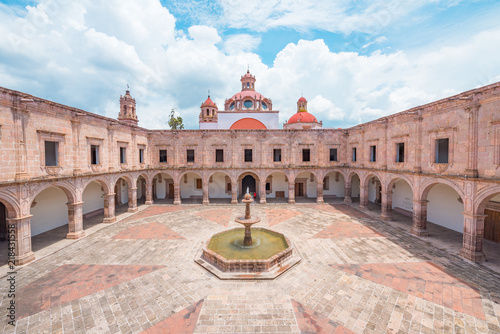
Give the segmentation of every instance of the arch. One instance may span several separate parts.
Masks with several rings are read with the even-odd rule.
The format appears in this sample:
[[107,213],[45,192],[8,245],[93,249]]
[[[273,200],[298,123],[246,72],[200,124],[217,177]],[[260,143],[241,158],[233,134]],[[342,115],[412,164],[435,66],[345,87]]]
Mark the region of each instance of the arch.
[[15,218],[20,216],[20,212],[21,212],[20,208],[17,204],[15,200],[6,194],[2,193],[0,193],[0,202],[6,207],[7,213],[7,218]]
[[94,182],[98,182],[103,187],[105,194],[109,194],[111,189],[110,185],[107,180],[99,177],[94,177],[84,181],[84,182],[82,185],[82,193],[84,192],[86,187],[91,183]]
[[355,171],[351,171],[347,176],[346,181],[347,183],[347,180],[350,184],[352,180],[353,175],[354,176],[355,174],[359,179],[361,184],[361,182],[362,178],[359,173]]
[[55,187],[60,189],[65,193],[68,200],[68,203],[75,203],[76,201],[76,195],[75,191],[70,184],[69,184],[65,182],[55,182],[57,183],[46,184],[43,186],[41,186],[37,189],[34,192],[31,196],[30,204],[30,208],[37,196],[43,191],[52,187]]
[[316,172],[312,170],[298,170],[296,174],[295,175],[295,180],[297,177],[298,176],[303,173],[310,173],[314,176],[316,183],[318,179],[318,177],[317,172]]
[[159,170],[161,171],[155,171],[152,175],[151,173],[150,177],[151,183],[158,175],[162,174],[166,174],[169,175],[173,180],[175,175],[174,172],[175,171],[163,171]]
[[462,188],[460,187],[455,183],[449,180],[446,179],[430,178],[425,179],[420,186],[418,195],[419,195],[419,201],[426,200],[429,192],[434,185],[439,184],[444,184],[449,186],[455,190],[458,194],[463,202],[464,200],[464,194]]
[[246,171],[241,173],[240,173],[237,178],[237,181],[239,181],[245,177],[245,176],[249,175],[253,176],[256,180],[256,181],[260,181],[260,177],[254,172],[250,171]]
[[387,183],[386,181],[386,186],[384,190],[389,193],[394,184],[399,180],[403,180],[406,181],[412,190],[413,193],[414,187],[413,183],[406,175],[400,174],[398,174],[391,177]]
[[253,118],[243,118],[231,124],[230,130],[243,129],[267,129],[267,127],[260,121]]
[[285,175],[288,180],[290,179],[290,173],[285,169],[274,169],[269,171],[265,174],[264,175],[266,179],[274,173],[281,173]]
[[203,181],[204,177],[203,179],[203,174],[199,171],[185,171],[181,173],[178,178],[179,182],[180,183],[185,174],[186,175],[190,173],[195,174],[200,177]]
[[230,178],[232,184],[234,182],[233,178],[230,174],[225,171],[212,171],[212,172],[208,174],[208,180],[216,174],[218,173],[222,173],[226,175]]
[[129,188],[133,188],[134,186],[134,182],[133,184],[131,177],[125,174],[120,174],[122,175],[117,175],[115,180],[111,182],[112,188],[113,190],[119,180],[120,179],[124,179],[127,183]]
[[[340,173],[346,182],[347,182],[347,179],[351,176],[350,174],[346,174],[344,170],[339,168],[333,168],[329,169],[326,169],[324,175],[325,176],[327,176],[329,173],[336,172]],[[354,171],[353,173],[355,173]]]
[[324,199],[331,197],[345,197],[345,189],[346,179],[344,174],[340,170],[336,169],[330,169],[325,172],[323,179],[323,195]]
[[487,189],[483,189],[476,199],[473,210],[475,214],[483,214],[487,204],[490,200],[492,198],[500,194],[500,186],[492,186],[490,187],[485,188]]
[[146,183],[147,184],[151,183],[150,182],[149,176],[145,173],[141,173],[136,176],[138,177],[135,177],[135,182],[137,182],[140,177],[143,177],[145,179]]
[[367,187],[369,186],[369,180],[374,177],[377,177],[381,184],[382,184],[382,178],[378,173],[371,171],[368,173],[366,173],[363,180],[362,181],[360,177],[361,183],[361,185]]
[[[290,179],[285,170],[274,169],[265,174],[266,190],[266,196],[268,200],[276,201],[287,200],[289,199],[289,193]],[[267,185],[269,182],[269,186]]]

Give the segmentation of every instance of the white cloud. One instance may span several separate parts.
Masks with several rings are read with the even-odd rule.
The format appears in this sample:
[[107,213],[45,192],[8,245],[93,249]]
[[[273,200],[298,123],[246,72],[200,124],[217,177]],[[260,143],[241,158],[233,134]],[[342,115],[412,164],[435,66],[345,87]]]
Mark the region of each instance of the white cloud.
[[[309,101],[309,111],[328,127],[345,127],[386,115],[499,80],[500,64],[496,45],[500,45],[500,29],[485,31],[470,38],[464,38],[458,44],[442,47],[438,50],[425,50],[418,54],[401,51],[385,54],[379,51],[366,56],[351,52],[334,52],[321,40],[291,42],[277,54],[272,67],[266,66],[254,49],[260,42],[260,37],[244,34],[223,39],[216,28],[201,25],[189,27],[186,35],[175,30],[175,18],[156,0],[144,0],[140,4],[132,0],[112,0],[103,4],[86,0],[41,0],[36,7],[29,8],[25,17],[19,18],[19,13],[0,4],[0,31],[8,32],[0,35],[0,85],[115,118],[118,113],[118,99],[128,84],[138,104],[137,110],[141,126],[149,128],[165,128],[170,110],[174,107],[183,118],[187,128],[198,128],[199,107],[210,89],[212,97],[222,110],[224,100],[240,90],[240,78],[249,63],[251,72],[257,77],[256,90],[273,100],[274,109],[280,110],[281,124],[296,112],[296,102],[302,93]],[[262,3],[264,9],[259,9],[257,0],[255,18],[267,9],[276,14],[265,14],[264,20],[274,15],[283,20],[297,14],[298,9],[313,10],[309,2],[289,1],[288,11],[278,15],[280,3]],[[362,15],[380,13],[371,5],[366,5]],[[59,7],[46,10],[51,1],[57,3]],[[352,22],[336,22],[337,25],[354,26]],[[237,10],[252,9],[253,2]],[[332,4],[325,11],[333,10]],[[238,49],[242,52],[229,52]]]
[[261,42],[261,36],[254,36],[247,34],[235,34],[230,36],[225,40],[224,45],[224,49],[226,53],[231,54],[235,54],[245,52],[251,52],[257,49]]

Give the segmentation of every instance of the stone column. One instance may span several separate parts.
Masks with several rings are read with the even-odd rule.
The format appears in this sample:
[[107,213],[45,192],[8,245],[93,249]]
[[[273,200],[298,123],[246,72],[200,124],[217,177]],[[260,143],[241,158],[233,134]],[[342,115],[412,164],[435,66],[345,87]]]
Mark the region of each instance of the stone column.
[[209,205],[209,187],[208,182],[204,181],[203,182],[202,187],[203,197],[202,204],[205,205]]
[[317,201],[316,199],[317,204],[324,204],[323,193],[323,188],[324,182],[318,179],[317,186]]
[[174,200],[173,204],[175,205],[179,205],[181,204],[180,189],[180,185],[178,180],[174,180]]
[[421,201],[417,200],[413,200],[413,222],[412,226],[411,233],[418,236],[428,236],[428,232],[426,227],[427,219],[427,205],[428,201],[426,200]]
[[360,186],[360,204],[359,209],[362,210],[368,211],[368,187],[366,186]]
[[381,206],[381,216],[380,216],[382,220],[389,221],[393,220],[392,213],[392,191],[390,192],[386,192],[382,191]]
[[67,203],[68,209],[68,216],[69,232],[67,235],[67,239],[78,239],[85,236],[85,232],[83,228],[82,210],[83,202],[76,203]]
[[268,180],[261,180],[260,183],[260,204],[265,204],[267,203],[266,198],[266,181]]
[[[16,218],[7,218],[8,226],[8,235],[14,235],[14,239],[9,239],[9,250],[8,254],[9,260],[13,259],[15,265],[23,265],[29,263],[35,259],[35,255],[32,250],[31,245],[31,231],[30,220],[32,216],[28,216]],[[13,243],[13,250],[12,247],[11,243]],[[11,252],[13,251],[13,255]],[[9,263],[9,265],[13,263]]]
[[344,203],[349,204],[353,203],[352,202],[351,193],[351,184],[346,182],[344,192],[345,190],[344,199]]
[[128,203],[129,207],[127,212],[132,213],[136,212],[138,211],[137,204],[137,188],[135,187],[133,188],[129,187],[128,190]]
[[483,252],[484,226],[484,220],[487,215],[481,215],[473,214],[469,212],[463,212],[464,218],[463,246],[460,251],[460,255],[466,259],[475,262],[482,262],[486,260],[485,255]]
[[115,212],[115,193],[110,193],[112,194],[105,194],[104,197],[104,216],[103,223],[112,223],[116,221]]
[[151,182],[146,184],[146,199],[145,204],[147,205],[151,205],[154,203],[153,196],[153,182]]
[[288,187],[288,203],[290,204],[294,204],[295,202],[295,184],[294,180],[289,180]]
[[237,195],[237,189],[238,183],[236,182],[231,182],[231,204],[238,204]]

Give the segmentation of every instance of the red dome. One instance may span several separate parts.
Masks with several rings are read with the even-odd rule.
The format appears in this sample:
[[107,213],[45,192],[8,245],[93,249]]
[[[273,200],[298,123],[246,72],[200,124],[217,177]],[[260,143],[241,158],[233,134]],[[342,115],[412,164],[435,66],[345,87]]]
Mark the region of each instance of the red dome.
[[236,100],[240,98],[243,99],[247,97],[248,97],[255,100],[265,100],[266,98],[261,94],[255,91],[249,91],[242,91],[235,94],[231,97],[232,100]]
[[267,129],[267,128],[263,123],[258,120],[251,118],[244,118],[235,122],[230,128],[231,129]]
[[307,102],[307,100],[303,97],[302,97],[297,101],[300,102]]
[[295,114],[288,120],[288,124],[293,123],[299,123],[297,122],[304,123],[318,123],[317,119],[311,114],[307,112],[299,112]]
[[217,107],[215,103],[210,99],[210,95],[204,103],[203,103],[201,107]]

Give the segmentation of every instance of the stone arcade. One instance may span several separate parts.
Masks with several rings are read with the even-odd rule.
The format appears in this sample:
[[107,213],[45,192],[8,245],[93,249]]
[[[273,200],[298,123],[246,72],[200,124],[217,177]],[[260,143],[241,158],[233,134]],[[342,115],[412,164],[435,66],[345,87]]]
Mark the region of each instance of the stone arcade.
[[[184,201],[200,201],[206,206],[213,200],[236,204],[247,188],[257,193],[257,202],[286,201],[291,204],[309,197],[320,203],[329,198],[338,197],[348,204],[355,200],[367,211],[369,202],[380,204],[382,220],[390,220],[393,210],[413,217],[412,234],[427,236],[427,220],[463,233],[462,257],[477,262],[484,261],[483,242],[485,238],[498,242],[500,199],[500,82],[346,129],[327,129],[312,116],[306,127],[285,126],[283,130],[274,125],[272,102],[254,91],[255,78],[248,73],[242,78],[243,90],[225,102],[228,115],[238,112],[260,116],[270,114],[272,118],[259,121],[272,125],[256,129],[233,128],[207,127],[203,130],[150,130],[137,126],[139,112],[129,91],[121,98],[118,120],[105,117],[0,87],[0,231],[5,238],[7,223],[16,226],[16,264],[24,264],[34,260],[30,237],[68,224],[67,238],[80,238],[85,235],[84,218],[103,212],[106,225],[115,221],[115,205],[127,203],[129,212],[136,212],[138,203],[151,204],[156,200],[180,205]],[[202,107],[201,124],[209,124],[210,117],[217,117],[216,105],[209,98]],[[258,110],[239,110],[249,100]],[[219,112],[217,123],[223,120]],[[253,99],[246,99],[246,91]]]

